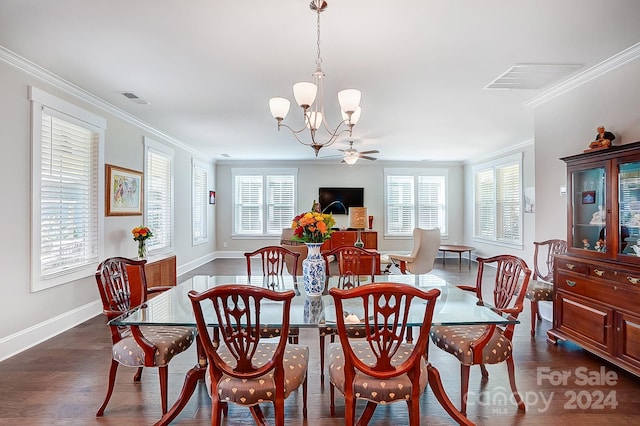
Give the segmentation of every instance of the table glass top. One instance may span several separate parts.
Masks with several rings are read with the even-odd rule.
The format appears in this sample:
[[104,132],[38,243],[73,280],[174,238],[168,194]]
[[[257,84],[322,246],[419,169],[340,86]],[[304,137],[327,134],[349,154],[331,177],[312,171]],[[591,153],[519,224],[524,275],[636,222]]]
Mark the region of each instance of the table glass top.
[[[190,301],[187,294],[191,289],[200,292],[215,286],[226,284],[239,284],[269,287],[278,290],[294,290],[296,294],[291,303],[290,326],[316,328],[324,324],[335,323],[335,308],[333,299],[329,294],[318,297],[307,296],[302,289],[302,277],[297,278],[300,284],[296,287],[292,276],[284,276],[277,279],[253,275],[250,280],[247,276],[195,276],[184,281],[175,287],[150,299],[145,305],[134,309],[129,313],[110,321],[114,325],[195,325],[195,319]],[[519,322],[508,316],[497,313],[489,305],[480,306],[477,299],[473,293],[462,290],[431,274],[424,275],[383,275],[375,277],[373,284],[383,282],[401,283],[427,290],[437,287],[442,293],[437,299],[432,325],[506,324]],[[266,326],[279,326],[282,319],[281,302],[262,301],[260,323]],[[414,299],[410,310],[408,326],[422,326],[425,302]],[[347,301],[344,307],[345,310],[362,318],[363,307]],[[205,318],[210,325],[218,325],[212,310],[204,310]],[[337,286],[337,277],[329,277],[329,288]],[[372,282],[367,278],[361,285],[368,285]]]

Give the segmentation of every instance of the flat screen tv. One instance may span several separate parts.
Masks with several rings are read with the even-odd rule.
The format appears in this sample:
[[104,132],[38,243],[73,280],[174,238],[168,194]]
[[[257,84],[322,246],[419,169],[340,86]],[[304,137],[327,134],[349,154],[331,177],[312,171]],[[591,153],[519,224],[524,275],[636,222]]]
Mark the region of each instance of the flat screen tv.
[[343,214],[348,214],[349,207],[364,207],[364,188],[351,188],[329,187],[319,187],[319,200],[322,213]]

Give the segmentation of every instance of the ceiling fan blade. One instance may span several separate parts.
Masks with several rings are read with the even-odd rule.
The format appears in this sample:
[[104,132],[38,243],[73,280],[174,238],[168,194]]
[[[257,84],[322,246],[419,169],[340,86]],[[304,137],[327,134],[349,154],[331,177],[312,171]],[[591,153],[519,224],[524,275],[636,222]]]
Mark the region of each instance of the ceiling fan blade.
[[364,156],[360,155],[360,158],[373,161],[377,160],[377,158],[369,156]]
[[360,152],[361,155],[372,154],[376,154],[380,152],[377,150],[370,150],[368,151],[364,151]]

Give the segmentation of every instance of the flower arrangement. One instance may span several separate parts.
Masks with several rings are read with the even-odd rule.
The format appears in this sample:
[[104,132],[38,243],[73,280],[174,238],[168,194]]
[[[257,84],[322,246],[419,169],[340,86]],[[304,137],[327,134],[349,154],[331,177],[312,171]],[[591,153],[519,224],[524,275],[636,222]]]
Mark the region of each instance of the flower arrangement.
[[292,240],[305,242],[306,243],[321,243],[330,238],[333,231],[332,227],[336,224],[332,214],[325,214],[314,211],[298,214],[293,220],[292,225],[294,232]]
[[133,239],[138,242],[138,259],[146,259],[146,243],[145,243],[147,239],[153,236],[152,232],[149,227],[142,226],[132,229]]
[[133,239],[136,241],[143,241],[151,237],[153,237],[153,234],[149,227],[144,226],[140,226],[133,229],[132,228]]

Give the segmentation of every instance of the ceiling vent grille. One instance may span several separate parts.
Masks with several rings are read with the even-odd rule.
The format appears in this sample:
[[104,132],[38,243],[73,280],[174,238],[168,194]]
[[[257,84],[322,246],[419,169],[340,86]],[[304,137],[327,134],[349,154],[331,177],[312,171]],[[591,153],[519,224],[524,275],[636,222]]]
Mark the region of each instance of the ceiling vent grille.
[[584,66],[581,64],[516,64],[486,86],[485,89],[504,90],[512,90],[516,89],[529,90],[534,90],[541,89],[559,81],[567,77]]
[[130,100],[138,104],[147,105],[151,103],[146,100],[142,98],[141,98],[134,93],[132,92],[121,92],[121,94]]

